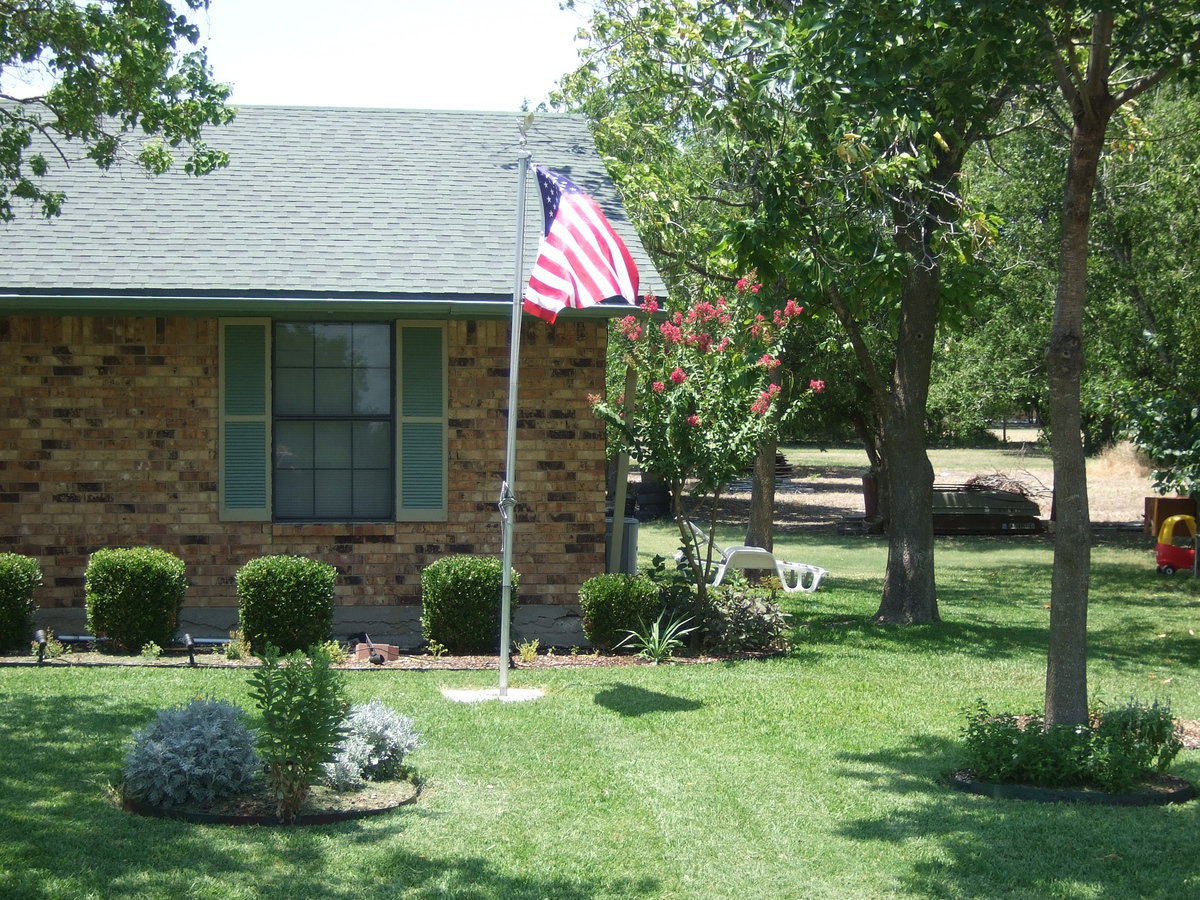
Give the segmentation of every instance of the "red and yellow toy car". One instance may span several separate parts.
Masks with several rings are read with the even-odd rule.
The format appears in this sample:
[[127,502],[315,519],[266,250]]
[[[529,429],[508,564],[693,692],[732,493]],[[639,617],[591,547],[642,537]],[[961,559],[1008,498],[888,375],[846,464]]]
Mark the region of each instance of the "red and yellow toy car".
[[[1160,528],[1156,546],[1156,556],[1157,572],[1170,576],[1180,569],[1193,569],[1195,558],[1195,543],[1197,531],[1197,523],[1194,517],[1187,515],[1174,515],[1165,519]],[[1187,530],[1187,545],[1177,544],[1176,529],[1179,525]]]

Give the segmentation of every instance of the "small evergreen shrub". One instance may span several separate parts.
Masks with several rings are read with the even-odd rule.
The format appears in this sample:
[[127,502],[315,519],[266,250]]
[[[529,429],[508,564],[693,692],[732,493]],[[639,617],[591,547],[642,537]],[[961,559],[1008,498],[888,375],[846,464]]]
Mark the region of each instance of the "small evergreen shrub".
[[1179,730],[1167,704],[1156,702],[1146,705],[1133,701],[1126,706],[1093,715],[1091,724],[1046,726],[1043,715],[1016,716],[992,713],[981,699],[968,712],[963,734],[967,765],[983,781],[1037,785],[1045,787],[1092,787],[1111,792],[1128,791],[1150,775],[1163,772],[1182,747]]
[[1155,701],[1146,705],[1133,700],[1129,704],[1101,713],[1092,732],[1090,768],[1097,783],[1109,791],[1123,791],[1131,789],[1146,772],[1157,774],[1164,773],[1183,747],[1180,730],[1168,704]]
[[258,741],[258,750],[265,763],[267,776],[278,802],[277,813],[281,821],[293,822],[310,793],[311,787],[321,776],[324,764],[331,761],[344,733],[342,725],[347,706],[342,682],[330,665],[328,650],[322,644],[313,645],[308,652],[294,651],[281,661],[273,645],[267,644],[261,654],[262,665],[250,675],[250,694],[261,712],[263,722]]
[[91,554],[85,573],[85,598],[88,630],[94,635],[109,638],[117,649],[136,652],[150,642],[164,647],[173,640],[188,584],[183,560],[172,554],[156,548],[137,547],[97,550]]
[[236,587],[240,605],[239,614],[240,632],[258,654],[269,642],[284,654],[305,649],[328,640],[332,625],[337,571],[332,565],[303,557],[281,555],[261,557],[244,564],[236,574]]
[[[482,653],[497,652],[499,645],[499,626],[502,586],[502,562],[494,557],[457,555],[442,558],[427,566],[421,573],[422,604],[421,623],[423,636],[432,645],[436,642],[454,653]],[[516,610],[519,574],[514,569],[511,573],[512,589],[510,613]]]
[[787,644],[787,615],[774,600],[776,594],[769,589],[722,586],[708,590],[701,617],[702,645],[707,651],[721,655],[744,653],[766,652],[784,648]]
[[0,652],[21,648],[31,637],[34,631],[34,612],[36,608],[33,599],[33,593],[42,582],[42,574],[38,560],[32,557],[11,553],[0,553]]
[[210,804],[215,800],[243,793],[251,787],[261,773],[262,763],[255,748],[258,733],[246,727],[242,708],[224,701],[197,699],[182,707],[159,710],[154,719],[147,727],[135,731],[123,767],[125,796],[151,805]]
[[604,649],[612,649],[629,634],[654,618],[660,607],[660,592],[658,586],[648,577],[617,573],[610,573],[592,577],[581,585],[579,595],[582,617],[582,627],[584,634],[593,646]]
[[685,563],[670,561],[662,555],[655,555],[650,565],[644,567],[642,574],[652,580],[659,590],[660,606],[673,615],[694,615],[697,587],[691,572]]
[[419,746],[420,736],[411,719],[398,713],[377,700],[353,705],[344,722],[345,734],[332,760],[324,765],[325,783],[337,790],[351,790],[362,786],[364,781],[377,781],[396,777],[404,772],[404,757]]

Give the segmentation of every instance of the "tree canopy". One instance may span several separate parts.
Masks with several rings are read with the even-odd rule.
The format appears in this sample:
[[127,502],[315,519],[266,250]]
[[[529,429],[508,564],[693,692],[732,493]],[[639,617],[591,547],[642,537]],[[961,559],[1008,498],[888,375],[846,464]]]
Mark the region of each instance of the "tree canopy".
[[188,12],[206,8],[209,0],[184,0],[187,9],[181,13],[167,0],[92,0],[85,5],[71,0],[0,0],[0,220],[12,219],[21,200],[48,217],[60,214],[66,197],[54,187],[54,169],[88,159],[105,170],[127,154],[148,171],[159,174],[175,164],[175,149],[183,149],[183,170],[199,176],[226,164],[227,155],[202,140],[202,126],[228,122],[235,112],[225,105],[230,88],[214,81],[196,25],[188,19]]
[[841,342],[853,355],[862,397],[867,400],[862,429],[891,503],[890,553],[879,617],[883,621],[929,621],[937,618],[930,509],[933,475],[925,451],[925,410],[937,323],[978,273],[973,260],[990,237],[990,222],[968,204],[960,169],[966,152],[990,127],[1006,100],[1028,81],[1036,32],[1005,3],[857,2],[708,4],[686,0],[607,0],[596,5],[584,67],[566,86],[569,95],[620,139],[604,143],[604,151],[622,161],[618,170],[647,202],[645,217],[665,254],[728,272],[756,269],[762,281],[838,323]]

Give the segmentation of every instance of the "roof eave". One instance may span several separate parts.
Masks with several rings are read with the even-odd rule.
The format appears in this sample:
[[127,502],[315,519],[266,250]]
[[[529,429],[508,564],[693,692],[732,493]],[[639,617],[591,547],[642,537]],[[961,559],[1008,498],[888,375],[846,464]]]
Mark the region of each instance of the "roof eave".
[[[501,319],[512,317],[512,296],[440,296],[301,294],[252,294],[106,293],[67,293],[0,290],[0,315],[48,315],[222,317],[255,316],[298,319]],[[621,302],[605,303],[585,309],[568,309],[560,313],[560,319],[605,319],[627,315],[633,308]]]

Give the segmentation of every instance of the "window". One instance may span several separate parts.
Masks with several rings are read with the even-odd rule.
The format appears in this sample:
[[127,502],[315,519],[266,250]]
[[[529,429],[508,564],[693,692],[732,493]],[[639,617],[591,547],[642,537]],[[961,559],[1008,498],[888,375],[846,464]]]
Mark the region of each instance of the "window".
[[230,521],[331,522],[445,519],[446,471],[445,330],[439,324],[286,322],[229,318],[221,323],[221,519]]

